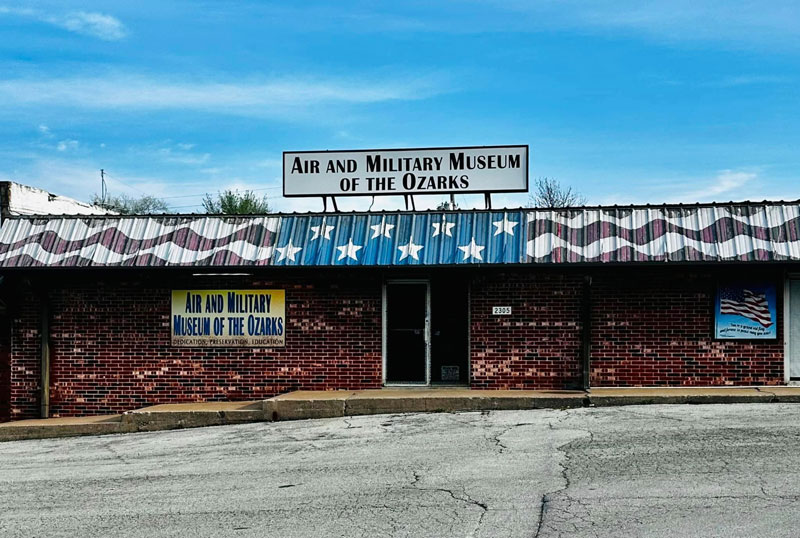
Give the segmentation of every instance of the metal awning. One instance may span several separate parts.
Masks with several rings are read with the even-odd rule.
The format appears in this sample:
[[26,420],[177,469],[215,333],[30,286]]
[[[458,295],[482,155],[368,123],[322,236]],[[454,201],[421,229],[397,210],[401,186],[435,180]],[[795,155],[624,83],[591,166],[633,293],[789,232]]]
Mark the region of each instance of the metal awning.
[[800,261],[800,202],[751,202],[701,205],[605,207],[539,209],[297,214],[253,216],[160,215],[156,216],[47,216],[7,218],[0,229],[0,268],[115,266],[153,267],[168,266],[404,266],[429,265],[622,263],[641,262]]

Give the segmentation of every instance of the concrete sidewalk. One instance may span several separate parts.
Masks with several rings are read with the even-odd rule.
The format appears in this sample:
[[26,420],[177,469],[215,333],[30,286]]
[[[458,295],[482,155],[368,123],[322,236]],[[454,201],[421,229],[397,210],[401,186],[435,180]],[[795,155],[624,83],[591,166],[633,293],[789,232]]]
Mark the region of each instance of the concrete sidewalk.
[[593,388],[586,394],[591,406],[599,406],[639,405],[654,404],[694,404],[779,402],[786,403],[793,403],[800,402],[800,386],[760,386],[758,387],[679,387],[657,388]]
[[62,437],[176,429],[265,421],[270,419],[264,413],[265,401],[250,401],[248,402],[211,402],[158,405],[128,412],[121,415],[111,415],[80,417],[68,417],[24,420],[0,423],[0,441]]
[[37,439],[57,437],[68,437],[84,435],[95,435],[121,432],[121,415],[106,415],[102,416],[72,417],[24,420],[0,423],[0,441],[8,441],[30,439]]
[[0,423],[0,441],[162,430],[253,422],[338,417],[388,413],[449,412],[495,410],[508,410],[656,404],[683,404],[800,402],[800,386],[771,386],[765,387],[594,388],[589,391],[478,390],[463,388],[398,388],[356,391],[296,391],[262,401],[193,403],[158,405],[117,415],[29,420]]
[[587,392],[581,391],[476,390],[463,388],[452,389],[448,388],[391,388],[374,390],[321,392],[313,391],[297,391],[281,395],[265,401],[265,413],[273,420],[288,420],[393,413],[430,412],[444,412],[552,408],[572,408],[586,405]]

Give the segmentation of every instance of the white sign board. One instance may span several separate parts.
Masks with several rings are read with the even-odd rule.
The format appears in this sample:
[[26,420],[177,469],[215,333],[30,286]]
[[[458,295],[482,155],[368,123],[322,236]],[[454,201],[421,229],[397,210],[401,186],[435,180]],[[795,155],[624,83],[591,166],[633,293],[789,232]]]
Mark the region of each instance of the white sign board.
[[401,195],[457,193],[522,192],[528,191],[528,145],[504,146],[338,151],[283,152],[283,193],[285,197],[318,196]]
[[493,309],[493,315],[510,315],[512,314],[512,310],[511,306],[494,306]]

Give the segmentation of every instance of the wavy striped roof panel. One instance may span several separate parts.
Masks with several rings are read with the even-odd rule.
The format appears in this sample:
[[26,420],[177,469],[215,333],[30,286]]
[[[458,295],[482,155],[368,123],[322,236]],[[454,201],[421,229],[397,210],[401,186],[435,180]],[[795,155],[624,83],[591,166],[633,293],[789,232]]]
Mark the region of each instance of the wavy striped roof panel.
[[0,229],[0,267],[146,266],[203,266],[226,267],[257,265],[288,266],[397,266],[418,265],[616,263],[664,261],[693,262],[741,261],[800,261],[800,202],[766,202],[693,206],[619,207],[533,210],[529,209],[482,211],[299,214],[237,217],[172,215],[121,217],[42,216],[9,218]]

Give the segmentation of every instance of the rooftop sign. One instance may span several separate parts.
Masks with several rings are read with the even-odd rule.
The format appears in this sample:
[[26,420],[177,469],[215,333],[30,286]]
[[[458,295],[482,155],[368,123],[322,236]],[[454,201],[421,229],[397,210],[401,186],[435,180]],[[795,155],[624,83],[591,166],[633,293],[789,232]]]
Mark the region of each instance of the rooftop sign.
[[320,196],[355,196],[509,192],[526,192],[528,188],[528,145],[496,146],[370,150],[283,152],[283,189],[285,197]]

